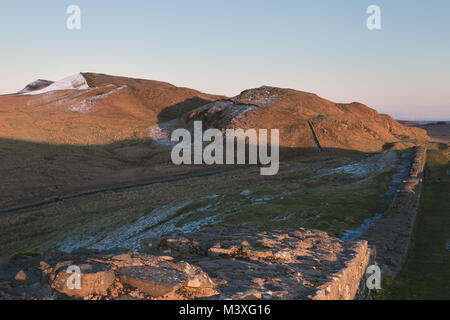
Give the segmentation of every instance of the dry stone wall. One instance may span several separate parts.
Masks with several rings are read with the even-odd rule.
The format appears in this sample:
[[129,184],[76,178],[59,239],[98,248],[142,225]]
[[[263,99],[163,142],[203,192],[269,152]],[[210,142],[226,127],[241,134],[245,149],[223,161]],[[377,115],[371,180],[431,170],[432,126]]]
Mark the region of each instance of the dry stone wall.
[[376,260],[382,271],[382,276],[388,276],[395,278],[401,269],[405,261],[411,241],[413,231],[416,218],[418,211],[422,187],[424,168],[426,160],[426,148],[421,146],[415,148],[415,152],[408,176],[403,182],[401,186],[398,190],[390,206],[380,219],[373,224],[362,238],[368,241],[371,246],[376,250]]
[[[366,241],[347,242],[329,236],[324,232],[302,229],[280,230],[265,230],[243,227],[230,228],[213,228],[178,238],[166,238],[147,241],[140,253],[78,251],[68,255],[57,252],[49,252],[40,257],[25,257],[0,263],[0,299],[178,299],[231,299],[235,300],[258,299],[324,299],[329,300],[344,299],[353,300],[370,258],[370,250]],[[69,288],[67,282],[72,275],[67,273],[67,269],[74,265],[79,266],[82,272],[80,289]]]

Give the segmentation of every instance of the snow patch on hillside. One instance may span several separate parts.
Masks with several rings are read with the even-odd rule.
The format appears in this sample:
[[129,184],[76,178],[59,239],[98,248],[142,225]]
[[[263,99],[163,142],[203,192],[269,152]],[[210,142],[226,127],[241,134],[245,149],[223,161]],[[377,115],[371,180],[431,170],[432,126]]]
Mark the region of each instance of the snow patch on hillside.
[[265,105],[273,103],[278,98],[278,95],[273,93],[274,88],[264,86],[257,89],[250,89],[243,92],[239,95],[233,98],[240,102],[244,102],[248,104],[260,104]]
[[179,128],[183,126],[178,122],[180,121],[176,119],[167,122],[154,125],[148,128],[149,132],[149,138],[150,138],[160,145],[172,147],[178,144],[178,142],[171,141],[171,133],[175,128]]
[[174,144],[175,143],[171,142],[169,137],[170,133],[168,130],[159,125],[154,125],[149,128],[149,137],[159,144],[161,145],[168,146],[173,146]]
[[128,87],[129,86],[126,85],[119,87],[112,90],[106,93],[97,95],[89,98],[85,99],[80,106],[76,106],[72,107],[67,110],[69,112],[74,112],[85,113],[91,111],[95,105],[95,102],[101,99],[105,98],[114,94]]
[[250,112],[256,111],[259,108],[255,105],[248,105],[236,104],[230,101],[218,101],[211,103],[207,104],[194,110],[192,114],[196,115],[197,114],[207,114],[210,116],[221,113],[221,117],[226,117],[232,119],[237,117],[242,116]]
[[57,81],[46,87],[40,90],[30,91],[22,94],[26,95],[36,95],[59,90],[84,90],[90,88],[86,80],[81,73],[77,73],[77,74],[67,77],[61,80]]

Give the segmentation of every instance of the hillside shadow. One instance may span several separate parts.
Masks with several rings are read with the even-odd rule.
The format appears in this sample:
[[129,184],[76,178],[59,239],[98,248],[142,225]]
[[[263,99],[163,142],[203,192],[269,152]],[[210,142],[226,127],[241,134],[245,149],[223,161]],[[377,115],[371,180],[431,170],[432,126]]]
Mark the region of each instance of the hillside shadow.
[[[174,165],[171,161],[171,149],[157,144],[150,139],[142,140],[127,140],[104,145],[77,146],[71,145],[57,145],[0,138],[0,166],[3,183],[0,187],[0,211],[6,211],[11,208],[22,207],[39,202],[51,201],[80,193],[88,195],[93,191],[119,191],[123,188],[138,188],[156,181],[171,181],[187,176],[200,176],[223,172],[237,169],[242,170],[257,168],[261,165]],[[318,153],[314,147],[302,148],[280,147],[280,160],[281,164],[285,161],[303,163],[327,161],[336,158],[360,158],[364,153],[357,151],[338,149],[328,149],[324,152]],[[246,145],[246,163],[248,163],[248,154],[249,146]]]
[[[160,146],[150,140],[130,140],[101,145],[82,146],[66,145],[58,145],[0,138],[0,174],[3,182],[0,186],[0,224],[4,231],[0,254],[22,250],[30,250],[38,243],[61,232],[63,226],[73,226],[70,223],[91,225],[91,219],[103,219],[106,215],[110,218],[115,215],[117,208],[110,202],[127,205],[130,210],[127,214],[134,219],[147,210],[140,205],[149,201],[157,207],[172,201],[178,201],[180,192],[192,201],[198,200],[199,196],[196,191],[199,186],[207,186],[209,193],[217,192],[214,184],[217,183],[219,188],[226,186],[221,192],[230,192],[240,188],[239,182],[233,184],[233,180],[246,176],[255,183],[284,183],[285,179],[292,179],[290,166],[297,166],[322,163],[326,166],[329,159],[357,159],[363,156],[361,152],[333,149],[318,154],[315,148],[280,148],[280,166],[284,168],[281,174],[273,176],[260,176],[259,165],[186,165],[176,166],[170,161],[171,148]],[[297,181],[300,187],[306,188],[310,186],[309,182]],[[141,194],[131,202],[128,197],[134,194]],[[173,188],[179,189],[177,193],[164,193]],[[96,208],[110,208],[111,212]]]
[[178,118],[187,113],[197,108],[205,105],[214,101],[208,100],[197,97],[194,97],[168,107],[164,108],[158,115],[158,123],[160,124]]

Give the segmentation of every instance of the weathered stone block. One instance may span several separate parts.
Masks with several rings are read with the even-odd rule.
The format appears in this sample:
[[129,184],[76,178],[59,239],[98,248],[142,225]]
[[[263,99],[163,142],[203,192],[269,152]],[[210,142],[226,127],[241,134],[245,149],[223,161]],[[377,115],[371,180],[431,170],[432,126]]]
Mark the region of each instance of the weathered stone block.
[[155,298],[163,296],[176,290],[183,286],[187,283],[188,279],[187,275],[184,273],[174,269],[164,268],[158,267],[142,266],[140,267],[127,267],[120,269],[119,274],[120,279],[123,284],[133,287],[146,294]]
[[71,275],[66,272],[66,268],[59,271],[51,285],[53,289],[61,293],[63,293],[69,296],[86,297],[93,295],[108,295],[108,290],[113,284],[115,279],[115,275],[108,265],[95,263],[91,264],[87,264],[80,266],[82,274],[81,275],[81,289],[72,289],[67,286],[67,281]]

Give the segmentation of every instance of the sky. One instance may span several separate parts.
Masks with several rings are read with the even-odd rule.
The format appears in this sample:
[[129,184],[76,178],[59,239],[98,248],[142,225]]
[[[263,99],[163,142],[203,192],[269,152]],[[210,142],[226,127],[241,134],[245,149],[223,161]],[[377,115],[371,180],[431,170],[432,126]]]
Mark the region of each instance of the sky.
[[[164,81],[210,93],[234,96],[246,89],[266,85],[291,88],[314,93],[329,100],[342,103],[358,101],[398,119],[417,120],[450,120],[450,1],[446,0],[270,0],[167,0],[163,1],[143,0],[114,1],[106,0],[16,0],[0,2],[0,94],[16,92],[35,79],[58,80],[78,72],[94,72]],[[70,15],[66,13],[68,5],[78,5],[81,9],[81,30],[69,30],[65,24]],[[369,16],[366,12],[369,5],[378,5],[381,10],[381,30],[369,30],[365,22]]]

